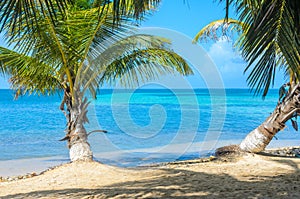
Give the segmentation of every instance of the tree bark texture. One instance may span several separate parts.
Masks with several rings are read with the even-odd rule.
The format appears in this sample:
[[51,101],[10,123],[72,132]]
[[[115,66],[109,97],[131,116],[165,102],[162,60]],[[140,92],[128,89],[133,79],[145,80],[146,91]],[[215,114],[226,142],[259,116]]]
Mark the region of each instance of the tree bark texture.
[[[68,144],[70,159],[72,161],[90,161],[94,158],[88,142],[88,136],[84,124],[88,122],[87,115],[88,110],[87,109],[89,103],[86,97],[83,97],[83,94],[79,92],[74,94],[75,97],[72,98],[71,94],[67,88],[64,94],[64,98],[60,107],[60,108],[64,113],[66,117],[67,121],[66,136],[61,140],[67,140]],[[64,109],[66,104],[66,110]]]

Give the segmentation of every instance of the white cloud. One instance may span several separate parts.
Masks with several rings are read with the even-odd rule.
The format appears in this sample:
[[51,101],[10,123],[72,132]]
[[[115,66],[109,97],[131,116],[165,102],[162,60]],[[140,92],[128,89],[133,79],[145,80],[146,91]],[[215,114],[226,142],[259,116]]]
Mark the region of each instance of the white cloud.
[[208,53],[211,58],[216,65],[223,79],[225,87],[230,88],[239,87],[239,88],[243,87],[247,87],[246,80],[246,76],[244,75],[243,74],[246,64],[239,53],[235,50],[234,51],[232,42],[221,38],[220,40],[210,46]]
[[[233,48],[233,42],[221,38],[220,40],[212,44],[209,49],[208,52],[209,55],[218,68],[224,82],[225,88],[236,88],[234,87],[243,88],[248,88],[246,81],[249,71],[244,76],[244,71],[247,64],[243,59],[239,52]],[[284,82],[284,76],[282,71],[277,70],[276,73],[274,88],[279,88]]]

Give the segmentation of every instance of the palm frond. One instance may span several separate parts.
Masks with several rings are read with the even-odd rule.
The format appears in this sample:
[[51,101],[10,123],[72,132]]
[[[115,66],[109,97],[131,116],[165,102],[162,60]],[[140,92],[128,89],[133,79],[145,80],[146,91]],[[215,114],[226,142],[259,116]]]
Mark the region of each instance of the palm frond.
[[[76,51],[76,59],[73,65],[74,74],[76,77],[74,83],[77,90],[84,81],[84,77],[90,79],[92,76],[86,76],[87,72],[85,72],[91,70],[86,68],[92,66],[86,63],[90,61],[90,60],[94,60],[105,52],[108,47],[111,46],[132,32],[135,27],[132,19],[130,19],[128,15],[122,16],[117,27],[114,21],[112,5],[111,4],[110,10],[103,15],[101,20],[98,19],[98,9],[91,9],[87,11],[82,11],[73,13],[69,18],[67,24],[68,29],[69,33],[69,37],[65,45],[67,46],[71,46],[74,48],[70,53],[74,54]],[[84,24],[84,26],[80,26],[80,24]]]
[[[267,94],[269,87],[273,85],[274,83],[275,72],[277,68],[283,68],[286,72],[286,74],[292,74],[296,79],[300,79],[300,69],[299,71],[300,61],[300,2],[292,0],[266,0],[262,1],[256,0],[246,0],[240,1],[226,0],[226,17],[227,19],[230,5],[233,5],[238,15],[238,19],[243,23],[243,34],[241,34],[236,44],[241,51],[244,58],[248,63],[245,72],[250,71],[248,78],[248,83],[251,89],[256,94],[262,93],[263,97]],[[210,33],[203,31],[199,33],[200,37],[207,38]],[[214,27],[208,27],[207,27],[210,31]],[[225,0],[218,0],[221,2],[225,1]],[[210,36],[209,38],[214,38],[214,36]]]
[[30,27],[38,26],[37,15],[38,10],[43,10],[43,12],[49,16],[54,23],[56,21],[56,17],[58,12],[64,14],[67,8],[68,4],[72,2],[72,0],[4,0],[0,2],[0,23],[1,24],[0,32],[2,32],[5,25],[6,25],[13,29],[19,26],[32,26]]
[[50,94],[56,91],[56,89],[61,88],[60,83],[57,77],[57,71],[52,67],[44,63],[39,62],[39,60],[33,58],[13,51],[2,47],[0,47],[0,68],[4,70],[7,75],[8,73],[11,77],[10,80],[13,89],[18,90],[23,92],[18,94],[32,93],[45,94]]
[[219,40],[220,37],[225,37],[229,39],[229,38],[233,37],[234,34],[241,34],[245,28],[246,24],[238,20],[233,19],[229,18],[230,19],[222,19],[214,21],[210,23],[200,30],[195,37],[193,41],[193,43],[195,43],[199,41],[203,41],[209,39],[215,41]]
[[[165,39],[147,35],[132,35],[135,25],[134,14],[130,9],[126,9],[119,17],[117,26],[115,23],[115,9],[112,4],[101,6],[107,10],[99,17],[99,8],[93,8],[86,9],[76,4],[72,7],[68,7],[68,12],[64,15],[57,15],[55,23],[51,20],[51,17],[42,10],[37,10],[36,17],[29,18],[34,25],[33,20],[38,20],[38,26],[26,26],[26,24],[22,24],[13,30],[9,25],[5,26],[7,40],[9,45],[14,46],[13,51],[6,49],[2,49],[2,61],[3,69],[9,69],[8,73],[12,74],[11,82],[15,88],[24,90],[26,92],[32,92],[35,90],[40,93],[51,92],[58,88],[69,88],[74,99],[76,91],[88,89],[94,94],[99,86],[104,81],[112,81],[118,78],[116,75],[127,75],[134,71],[138,78],[126,81],[130,82],[139,81],[156,77],[160,74],[164,74],[168,72],[178,72],[185,75],[192,73],[185,60],[171,50],[169,41]],[[118,73],[113,73],[113,67],[117,67],[116,72]],[[125,3],[131,3],[135,4],[135,2],[127,1]],[[148,3],[143,6],[147,7]]]
[[[63,16],[57,16],[57,19],[61,18],[55,25],[49,16],[45,15],[40,11],[35,13],[36,17],[35,19],[31,18],[30,20],[37,20],[38,25],[26,26],[26,24],[22,24],[14,29],[10,28],[8,25],[4,27],[6,32],[5,34],[6,40],[8,45],[12,47],[14,51],[22,55],[35,60],[39,63],[43,63],[54,68],[60,71],[62,77],[67,73],[68,67],[67,69],[68,63],[67,56],[63,40],[66,36],[64,30],[65,26],[63,27],[60,25],[65,21],[61,19]],[[22,83],[19,81],[12,81],[14,87],[18,83]],[[61,78],[61,81],[64,81],[64,78]],[[25,20],[25,14],[24,16],[23,20]],[[23,88],[25,85],[23,83]]]
[[279,67],[279,64],[287,64],[284,66],[291,69],[299,77],[300,56],[299,34],[295,33],[299,28],[299,24],[295,28],[295,23],[293,19],[299,18],[299,8],[293,8],[294,1],[276,0],[278,1],[266,0],[252,5],[256,7],[250,9],[247,5],[241,3],[239,10],[241,13],[241,18],[245,23],[250,24],[244,36],[243,41],[241,44],[242,53],[248,64],[246,71],[252,69],[252,71],[248,79],[250,87],[255,90],[255,93],[263,93],[263,97],[267,94],[269,87],[274,84],[275,69]]
[[[113,71],[112,66],[119,67],[115,72],[117,73],[122,71],[125,66],[122,66],[119,64],[127,61],[131,61],[136,58],[135,62],[137,63],[142,61],[147,65],[148,63],[148,71],[156,70],[155,61],[157,65],[162,64],[163,67],[165,67],[164,72],[161,72],[161,74],[167,73],[167,69],[174,70],[181,74],[186,75],[192,73],[191,69],[188,66],[185,61],[171,50],[171,42],[167,39],[155,36],[149,35],[141,34],[139,35],[132,35],[124,38],[116,42],[112,45],[107,47],[104,52],[103,52],[95,59],[91,58],[89,62],[85,62],[85,64],[80,75],[77,80],[77,85],[84,85],[85,89],[89,88],[92,94],[98,87],[100,82],[101,85],[105,81],[109,81],[112,83],[115,79],[109,77]],[[147,71],[141,70],[140,77],[130,81],[140,80],[147,77],[150,79],[156,78],[150,75]],[[143,65],[138,64],[134,66],[143,68]],[[149,60],[147,60],[146,54],[149,53]],[[154,57],[156,51],[157,55],[156,59],[152,58]],[[171,64],[170,68],[166,68],[168,64]],[[143,75],[146,77],[142,77],[142,72],[146,72]],[[116,61],[117,58],[123,61]],[[128,67],[133,64],[128,63]],[[150,65],[153,65],[154,68],[151,68]],[[156,73],[156,77],[160,74]],[[161,60],[165,60],[164,62]]]
[[171,51],[159,48],[149,48],[145,50],[140,50],[138,49],[133,51],[129,54],[117,59],[109,65],[108,65],[103,73],[101,78],[100,83],[106,82],[112,84],[119,80],[120,85],[127,87],[132,87],[141,83],[149,80],[156,79],[162,75],[166,74],[175,73],[179,73],[185,75],[194,74],[190,68],[183,58]]
[[[123,15],[131,13],[129,14],[133,15],[136,19],[141,19],[147,12],[152,11],[158,6],[161,1],[162,0],[113,0],[112,2],[113,6],[113,10],[114,14],[113,15],[114,21],[119,22]],[[102,17],[102,14],[106,12],[107,11],[106,6],[110,4],[112,0],[103,0],[103,2],[99,4],[105,6],[100,7],[100,17]]]

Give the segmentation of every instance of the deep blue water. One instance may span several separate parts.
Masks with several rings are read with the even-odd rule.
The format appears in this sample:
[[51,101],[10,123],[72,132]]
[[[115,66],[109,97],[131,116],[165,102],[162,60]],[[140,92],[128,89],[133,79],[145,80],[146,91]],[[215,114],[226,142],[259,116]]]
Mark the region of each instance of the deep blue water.
[[[90,136],[90,143],[95,154],[100,153],[114,151],[134,150],[136,154],[145,149],[158,147],[162,148],[170,145],[186,143],[207,141],[216,139],[223,140],[239,140],[244,138],[247,134],[261,123],[272,112],[276,105],[278,97],[278,90],[271,90],[266,99],[255,97],[246,89],[226,89],[226,95],[220,90],[209,91],[205,89],[193,90],[168,90],[143,89],[134,91],[126,90],[101,90],[90,106],[89,113],[90,124],[86,126],[89,131],[96,129],[103,129],[108,130],[108,134],[95,133]],[[62,97],[58,94],[51,96],[23,96],[17,100],[13,100],[13,92],[9,90],[0,90],[0,160],[53,156],[59,155],[68,157],[68,150],[65,142],[57,141],[64,137],[65,118],[58,108]],[[280,140],[300,140],[300,134],[295,131],[290,126],[276,136]]]

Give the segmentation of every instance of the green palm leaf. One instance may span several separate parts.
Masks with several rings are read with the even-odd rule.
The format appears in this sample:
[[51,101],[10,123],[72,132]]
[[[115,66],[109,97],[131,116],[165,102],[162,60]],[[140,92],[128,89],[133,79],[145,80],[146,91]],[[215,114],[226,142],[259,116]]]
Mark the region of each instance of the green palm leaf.
[[129,12],[137,19],[141,19],[143,15],[156,7],[160,2],[160,0],[92,0],[91,1],[87,0],[4,0],[0,2],[0,24],[2,24],[0,27],[0,32],[4,31],[4,26],[9,26],[12,30],[16,31],[22,27],[39,27],[38,18],[41,13],[49,18],[55,25],[58,21],[58,16],[65,16],[69,7],[86,10],[92,8],[92,7],[97,8],[98,12],[97,13],[98,18],[102,18],[106,13],[112,6],[113,12],[113,20],[119,22],[123,16]]
[[23,92],[17,94],[23,94],[27,93],[31,94],[33,93],[42,94],[50,94],[54,92],[61,87],[61,85],[57,76],[57,72],[54,67],[52,67],[44,63],[39,62],[39,60],[33,58],[13,51],[2,47],[0,47],[0,66],[5,72],[11,76],[10,81],[12,84],[12,88],[19,91]]
[[3,29],[4,25],[7,25],[13,29],[18,26],[31,26],[33,27],[38,25],[37,20],[31,20],[33,19],[37,19],[38,10],[43,10],[43,13],[49,16],[54,23],[58,12],[64,13],[67,8],[67,4],[71,2],[71,0],[6,0],[0,2],[0,24],[2,24],[0,31],[0,33]]
[[[36,88],[41,93],[49,89],[49,93],[53,91],[55,85],[59,88],[70,89],[72,94],[74,89],[77,91],[89,89],[95,97],[96,89],[106,81],[112,82],[122,76],[134,77],[127,82],[140,81],[157,77],[158,75],[176,71],[185,75],[192,73],[185,60],[171,51],[170,41],[162,38],[146,35],[132,35],[136,25],[134,21],[134,14],[130,10],[122,12],[123,15],[119,15],[118,24],[116,26],[114,17],[115,11],[114,4],[102,5],[106,10],[99,19],[99,8],[83,9],[77,5],[69,6],[68,12],[64,15],[57,15],[55,25],[50,17],[42,12],[36,13],[36,18],[30,20],[38,20],[38,26],[25,26],[24,24],[17,29],[19,31],[12,30],[9,25],[4,26],[6,33],[8,44],[12,46],[14,51],[10,52],[12,61],[4,66],[12,69],[14,64],[19,64],[15,69],[13,74],[12,83],[17,87],[21,87],[26,90],[31,91]],[[38,76],[48,78],[54,78],[53,83],[50,84],[37,78]],[[18,55],[23,59],[23,63],[18,63],[17,56],[12,59],[13,55]],[[50,72],[49,77],[45,77],[47,69]],[[135,70],[135,75],[127,75]],[[34,61],[31,68],[29,60]],[[117,67],[113,73],[113,67]],[[56,80],[59,84],[54,84]],[[43,66],[46,70],[42,70]]]
[[[125,15],[123,14],[128,14],[128,10],[136,19],[141,19],[145,13],[146,13],[156,8],[161,1],[161,0],[112,0],[114,15],[114,20],[118,21],[123,17],[120,17]],[[107,5],[112,1],[109,0],[103,0],[105,1],[101,3]],[[105,12],[106,6],[102,7],[100,16]],[[97,2],[102,2],[100,1],[94,1]],[[97,5],[97,4],[98,3],[94,4]]]
[[233,19],[229,18],[228,20],[224,19],[216,20],[210,23],[200,30],[195,37],[193,41],[193,43],[206,40],[208,39],[216,41],[221,37],[232,37],[235,33],[241,34],[245,28],[246,28],[244,23],[238,20]]
[[248,62],[246,70],[253,69],[248,79],[251,87],[255,89],[256,93],[263,91],[263,96],[267,95],[268,88],[274,83],[275,69],[278,67],[283,67],[291,69],[296,74],[299,80],[300,75],[299,70],[300,62],[300,58],[299,54],[300,50],[299,46],[300,42],[299,33],[299,18],[300,12],[299,3],[292,1],[279,0],[275,1],[268,0],[255,4],[255,8],[251,10],[246,6],[242,4],[239,5],[239,10],[241,13],[241,20],[245,21],[245,23],[251,24],[245,34],[244,40],[241,45],[243,56]]
[[[132,86],[140,82],[156,78],[160,75],[168,73],[173,73],[176,71],[185,75],[192,74],[192,71],[186,63],[185,60],[170,50],[170,41],[163,38],[149,35],[140,35],[134,35],[126,37],[109,46],[95,59],[87,59],[91,60],[85,64],[76,80],[76,86],[83,85],[86,90],[88,87],[93,95],[99,85],[103,84],[104,82],[108,82],[112,83],[118,80],[122,77],[123,82],[125,78],[128,82],[123,84],[123,86]],[[134,70],[138,70],[137,75],[127,75]]]
[[[300,63],[300,51],[299,47],[300,41],[300,2],[292,0],[266,0],[262,1],[254,0],[237,1],[231,0],[226,0],[226,16],[222,24],[220,19],[208,25],[199,32],[193,42],[208,38],[215,40],[222,36],[227,34],[223,27],[231,26],[233,30],[241,33],[237,41],[236,45],[241,52],[243,57],[248,64],[244,72],[250,71],[247,81],[251,89],[257,94],[262,93],[264,98],[267,94],[269,87],[274,84],[275,72],[277,68],[284,68],[287,74],[295,74],[298,80],[300,77],[299,69]],[[237,21],[228,18],[229,6],[233,5],[237,12],[239,20]],[[222,3],[224,0],[220,0]]]
[[117,59],[108,66],[106,68],[99,82],[104,82],[113,83],[120,79],[119,84],[128,87],[132,87],[143,82],[154,79],[158,78],[162,75],[179,72],[180,73],[186,75],[192,74],[192,71],[186,63],[180,56],[173,52],[168,51],[160,48],[154,49],[149,48],[145,50],[135,50],[128,54],[118,59]]

